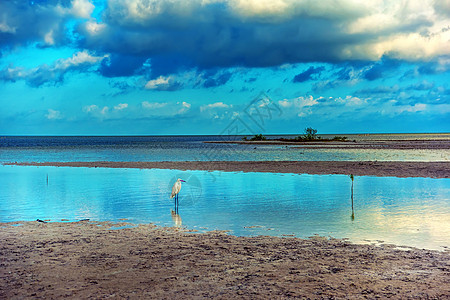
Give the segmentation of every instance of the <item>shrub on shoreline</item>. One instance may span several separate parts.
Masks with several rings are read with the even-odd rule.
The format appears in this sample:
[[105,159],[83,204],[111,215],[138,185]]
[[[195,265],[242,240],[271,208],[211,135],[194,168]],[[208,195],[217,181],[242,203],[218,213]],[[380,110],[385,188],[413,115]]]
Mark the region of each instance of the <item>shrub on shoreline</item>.
[[258,134],[254,136],[249,140],[252,141],[263,141],[267,140],[267,138],[261,134]]

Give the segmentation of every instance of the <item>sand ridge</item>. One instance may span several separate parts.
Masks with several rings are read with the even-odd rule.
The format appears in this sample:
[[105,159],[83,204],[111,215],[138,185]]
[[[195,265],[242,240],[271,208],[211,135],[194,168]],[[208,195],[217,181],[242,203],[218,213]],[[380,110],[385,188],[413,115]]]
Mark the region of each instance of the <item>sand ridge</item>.
[[75,161],[73,162],[28,162],[4,163],[4,165],[33,166],[85,167],[119,168],[164,169],[222,171],[233,172],[237,171],[250,172],[264,172],[285,173],[308,174],[339,174],[361,176],[380,176],[413,177],[450,178],[450,162],[418,162],[396,161],[167,161],[155,162],[145,161],[141,162],[93,161],[89,162]]
[[284,141],[269,139],[270,140],[258,141],[245,141],[239,140],[229,141],[225,140],[221,141],[206,141],[203,143],[222,144],[260,145],[269,145],[288,146],[294,148],[323,149],[399,149],[408,149],[412,150],[423,149],[450,149],[450,140],[446,139],[413,140],[371,140],[361,141],[363,140],[355,141],[326,141],[322,140],[308,141]]

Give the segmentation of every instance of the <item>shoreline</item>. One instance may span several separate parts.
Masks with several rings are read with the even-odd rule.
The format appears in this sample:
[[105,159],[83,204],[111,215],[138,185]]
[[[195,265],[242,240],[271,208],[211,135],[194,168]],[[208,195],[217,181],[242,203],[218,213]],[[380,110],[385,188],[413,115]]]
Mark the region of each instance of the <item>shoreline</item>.
[[346,241],[315,236],[309,239],[260,236],[252,237],[238,237],[215,231],[200,234],[174,228],[162,228],[152,224],[141,224],[133,228],[114,230],[110,227],[126,225],[128,223],[98,222],[63,222],[40,223],[34,222],[0,223],[1,252],[0,285],[0,298],[96,298],[115,297],[183,299],[194,298],[228,299],[232,297],[243,298],[379,298],[444,298],[449,295],[450,253],[413,248],[400,251],[395,245],[383,244],[379,246],[353,244]]
[[313,174],[320,175],[335,174],[361,176],[405,177],[450,178],[450,162],[420,162],[364,161],[173,161],[151,162],[125,162],[103,161],[94,161],[92,162],[15,162],[3,163],[3,165],[26,166],[50,166],[59,167],[122,168],[157,169],[200,170],[206,171],[245,172],[263,172],[280,173]]

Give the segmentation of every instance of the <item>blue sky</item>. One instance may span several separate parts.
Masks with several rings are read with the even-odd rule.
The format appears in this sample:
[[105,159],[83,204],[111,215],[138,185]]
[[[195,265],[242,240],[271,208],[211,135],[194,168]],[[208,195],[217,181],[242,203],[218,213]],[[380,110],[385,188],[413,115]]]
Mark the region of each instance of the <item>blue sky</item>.
[[331,1],[249,0],[194,0],[190,1],[126,0],[97,1],[81,0],[17,1],[1,0],[0,8],[0,134],[81,135],[162,134],[221,134],[234,120],[248,122],[245,112],[252,100],[263,97],[266,102],[258,102],[262,110],[265,105],[273,105],[278,111],[267,116],[260,127],[242,126],[244,133],[301,133],[305,127],[315,127],[321,133],[412,132],[450,132],[450,4],[449,0],[383,1],[335,0]]

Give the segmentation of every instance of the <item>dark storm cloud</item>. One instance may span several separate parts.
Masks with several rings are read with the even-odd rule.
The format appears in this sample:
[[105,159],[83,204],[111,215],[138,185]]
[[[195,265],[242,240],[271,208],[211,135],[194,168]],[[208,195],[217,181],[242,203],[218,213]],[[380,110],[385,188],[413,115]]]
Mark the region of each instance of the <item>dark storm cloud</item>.
[[68,41],[65,25],[68,19],[74,17],[70,0],[60,1],[22,1],[2,0],[0,3],[0,47],[13,47],[25,45],[36,42],[41,46],[47,46],[60,45]]
[[[177,11],[175,5],[165,1],[161,7],[150,7],[141,2],[138,10],[132,14],[123,3],[111,2],[104,14],[104,24],[88,23],[78,27],[78,33],[84,37],[80,44],[84,47],[109,53],[123,53],[157,58],[158,56],[169,55],[173,59],[178,57],[177,66],[179,70],[185,63],[187,68],[193,66],[203,69],[238,66],[255,67],[277,66],[286,63],[321,61],[333,62],[339,60],[344,47],[362,42],[366,37],[359,35],[349,35],[340,30],[344,17],[315,17],[301,11],[292,16],[267,18],[241,15],[222,2],[205,5],[192,5],[182,12]],[[164,68],[159,68],[155,75],[164,75]],[[169,68],[175,68],[165,60],[163,66]]]
[[353,68],[349,67],[345,67],[336,72],[337,79],[340,80],[350,80],[352,78]]
[[[385,43],[393,38],[408,41],[410,34],[415,34],[420,38],[424,38],[421,32],[429,32],[434,23],[438,19],[437,15],[428,16],[418,13],[418,8],[413,5],[400,6],[388,3],[379,4],[365,3],[357,1],[337,0],[328,6],[319,1],[275,1],[270,5],[265,1],[250,0],[246,1],[172,1],[110,0],[103,12],[100,23],[93,19],[77,27],[79,46],[97,51],[146,57],[152,60],[151,78],[178,73],[183,70],[195,68],[200,70],[241,66],[246,67],[268,67],[291,63],[323,62],[328,63],[340,63],[344,61],[377,61],[382,56],[391,55],[400,59],[410,57],[409,49]],[[375,80],[384,76],[382,66],[375,66],[365,73],[366,80]],[[297,77],[296,82],[309,80],[314,74],[305,73]],[[419,49],[419,60],[421,51],[424,57],[439,50],[433,49]],[[431,39],[439,39],[440,32]],[[427,2],[428,8],[433,9],[432,5]]]
[[126,94],[126,93],[135,89],[135,86],[131,86],[128,82],[124,81],[111,80],[108,82],[111,87],[113,91],[111,93],[110,89],[108,92],[110,93],[105,93],[104,96],[108,96],[106,97],[113,96],[114,97]]
[[[293,82],[303,82],[308,81],[313,79],[317,79],[317,78],[320,74],[321,72],[325,70],[325,69],[323,66],[319,67],[315,67],[311,66],[305,71],[296,75],[293,79]],[[318,76],[314,76],[314,75],[318,75]]]
[[376,80],[384,77],[390,75],[390,73],[394,71],[399,67],[401,66],[401,62],[399,60],[391,59],[384,57],[381,61],[377,63],[372,65],[364,74],[364,78],[370,81]]
[[103,76],[108,77],[117,77],[137,75],[140,70],[142,72],[143,65],[147,58],[127,55],[112,54],[108,59],[104,59],[101,64],[99,71]]
[[193,68],[194,66],[189,59],[180,55],[172,54],[164,54],[160,55],[154,56],[149,60],[149,71],[148,75],[152,78],[155,78],[159,76],[165,76],[183,71],[187,69]]
[[213,76],[206,75],[207,77],[202,86],[206,88],[215,87],[223,85],[227,83],[230,79],[232,75],[232,73],[225,71],[217,75]]
[[[377,61],[384,55],[381,63],[365,70],[363,77],[371,81],[384,77],[389,71],[389,55],[401,59],[410,57],[412,53],[415,59],[443,56],[439,42],[445,40],[445,32],[433,32],[430,28],[438,21],[442,21],[448,9],[447,1],[438,1],[423,3],[439,12],[429,15],[418,14],[414,5],[402,7],[388,3],[376,4],[345,0],[335,0],[332,5],[324,5],[319,1],[275,1],[271,3],[253,0],[241,1],[215,1],[109,0],[108,2],[84,0],[21,1],[2,0],[0,6],[0,53],[17,46],[33,43],[46,47],[63,45],[110,55],[108,61],[104,60],[98,72],[106,77],[116,77],[142,75],[148,80],[164,77],[194,69],[199,72],[206,70],[234,67],[268,67],[288,64],[317,62],[339,64],[344,62]],[[418,51],[409,53],[408,47],[399,47],[386,43],[393,38],[407,41],[411,34],[432,41]],[[313,67],[294,77],[294,83],[317,79],[323,70]],[[211,78],[204,86],[215,86],[227,81],[223,78]],[[340,73],[340,81],[350,80],[352,75],[349,68]],[[425,65],[419,72],[429,73],[443,69]],[[386,23],[376,24],[376,20],[387,20]]]

